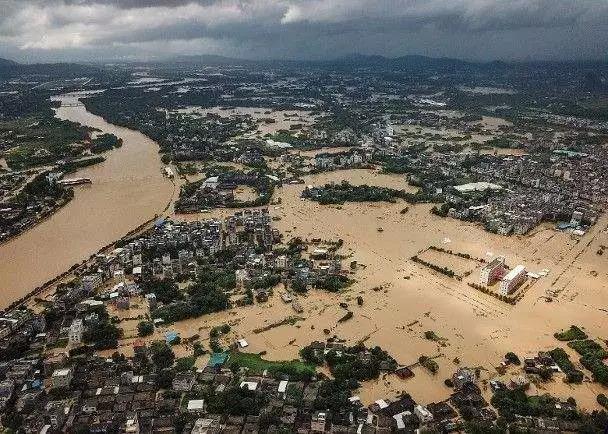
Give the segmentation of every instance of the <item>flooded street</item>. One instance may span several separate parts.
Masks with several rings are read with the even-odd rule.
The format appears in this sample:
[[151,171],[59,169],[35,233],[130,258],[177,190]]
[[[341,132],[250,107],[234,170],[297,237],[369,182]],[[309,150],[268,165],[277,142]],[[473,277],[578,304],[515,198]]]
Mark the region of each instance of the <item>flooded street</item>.
[[59,118],[77,122],[123,138],[123,147],[104,154],[106,162],[80,170],[71,176],[92,178],[92,185],[75,187],[75,198],[48,219],[19,236],[0,246],[0,308],[5,307],[14,300],[23,296],[34,288],[66,270],[75,263],[80,262],[105,245],[119,238],[129,231],[158,213],[162,213],[171,198],[174,188],[172,182],[162,175],[160,157],[157,144],[139,132],[109,124],[100,117],[91,114],[81,105],[77,105],[77,97],[66,95],[59,98],[63,104],[56,112]]

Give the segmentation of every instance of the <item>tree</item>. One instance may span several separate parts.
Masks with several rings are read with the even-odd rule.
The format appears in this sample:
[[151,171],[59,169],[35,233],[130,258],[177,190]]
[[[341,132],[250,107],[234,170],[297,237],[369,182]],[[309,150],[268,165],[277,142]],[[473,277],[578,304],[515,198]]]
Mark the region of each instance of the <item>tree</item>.
[[551,379],[553,374],[553,371],[549,368],[544,366],[540,368],[539,374],[540,378],[544,381],[547,381]]
[[190,370],[194,365],[196,360],[196,358],[192,356],[188,357],[184,357],[177,359],[176,363],[175,370],[179,372],[186,371]]
[[243,415],[258,415],[261,409],[265,407],[267,401],[263,394],[256,391],[251,391],[246,388],[231,387],[223,392],[217,394],[209,398],[208,407],[208,411],[218,414]]
[[169,279],[163,279],[161,280],[153,279],[148,281],[143,284],[143,290],[146,294],[150,293],[154,293],[158,301],[164,303],[169,303],[176,300],[182,298],[176,283]]
[[21,429],[23,419],[21,415],[15,411],[6,411],[2,416],[1,421],[3,426],[8,429],[14,430],[16,432],[20,427]]
[[172,366],[175,358],[175,356],[172,350],[165,342],[161,341],[154,341],[151,346],[151,357],[152,361],[157,368],[160,369],[168,368]]
[[151,335],[154,331],[154,326],[152,322],[148,321],[140,321],[137,327],[138,331],[138,336],[143,337]]
[[291,285],[292,289],[296,292],[301,293],[303,293],[307,291],[307,284],[305,279],[297,278],[296,278],[292,280]]
[[202,355],[206,353],[206,351],[203,346],[200,342],[195,342],[193,345],[193,353],[195,357],[201,356]]
[[508,352],[507,354],[506,352],[505,358],[506,360],[515,365],[520,365],[521,363],[521,362],[518,356],[513,352]]
[[309,346],[303,347],[300,351],[300,355],[302,359],[308,362],[312,363],[316,365],[322,365],[324,361],[323,352],[321,351],[317,352],[310,344]]
[[174,370],[170,369],[163,369],[157,374],[156,379],[156,383],[159,388],[167,389],[171,387],[172,386],[172,382],[175,376]]
[[93,325],[88,327],[83,335],[83,339],[85,343],[94,344],[96,349],[104,349],[117,348],[118,344],[118,340],[122,335],[122,330],[106,320],[102,320]]

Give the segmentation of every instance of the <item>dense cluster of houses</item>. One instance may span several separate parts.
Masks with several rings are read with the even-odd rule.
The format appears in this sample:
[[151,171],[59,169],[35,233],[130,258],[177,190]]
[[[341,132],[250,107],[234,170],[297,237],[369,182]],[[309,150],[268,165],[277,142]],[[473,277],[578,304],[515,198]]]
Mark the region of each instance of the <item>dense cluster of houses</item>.
[[[351,397],[345,406],[331,411],[318,408],[317,399],[325,380],[297,381],[269,376],[251,376],[245,371],[234,371],[226,368],[227,355],[215,355],[206,367],[177,373],[169,384],[159,388],[157,371],[143,372],[130,360],[120,357],[104,358],[88,354],[70,357],[62,355],[44,358],[24,358],[0,365],[0,371],[5,379],[0,384],[0,412],[8,405],[20,421],[19,426],[25,433],[70,432],[86,429],[90,432],[156,433],[285,432],[389,432],[415,428],[456,417],[454,410],[445,402],[425,406],[419,405],[407,394],[391,399],[378,400],[367,408],[363,406],[358,397]],[[220,409],[213,402],[216,396],[229,396],[235,396],[235,404],[241,399],[253,398],[264,404],[260,408]],[[149,357],[146,345],[138,345],[135,349],[138,359]]]
[[[502,234],[525,234],[543,221],[561,222],[576,234],[583,233],[586,228],[594,223],[605,205],[608,192],[607,176],[599,162],[601,155],[575,156],[553,152],[549,161],[530,156],[508,156],[432,153],[401,154],[383,150],[383,158],[394,157],[407,169],[409,182],[421,187],[426,199],[445,203],[443,213],[451,217],[483,223],[487,230]],[[475,180],[479,188],[467,188],[469,184],[458,184],[461,179]]]
[[[246,368],[235,369],[230,363],[232,353],[214,353],[205,367],[176,371],[168,383],[160,379],[166,372],[151,365],[152,349],[142,342],[136,342],[132,359],[122,356],[100,357],[80,347],[81,351],[24,357],[0,364],[0,413],[10,409],[23,433],[76,432],[82,430],[97,433],[117,432],[128,433],[241,433],[245,432],[352,433],[415,432],[420,429],[435,432],[456,432],[462,429],[464,420],[491,424],[498,416],[482,395],[478,382],[478,373],[468,368],[458,368],[448,381],[453,390],[447,400],[420,405],[406,392],[391,398],[379,399],[365,407],[358,396],[350,396],[343,404],[322,408],[329,379],[320,374],[304,380],[283,374],[278,376],[267,373],[253,374]],[[554,404],[557,417],[515,416],[514,426],[521,428],[576,431],[580,424],[566,415],[578,412],[575,402],[557,400]],[[509,384],[496,380],[489,381],[492,391],[526,389],[530,383],[524,375],[514,376]],[[540,352],[538,357],[525,360],[525,372],[532,374],[536,366],[547,366],[559,371],[549,354]],[[340,344],[317,342],[319,350],[340,352]]]
[[315,169],[324,170],[340,169],[361,167],[365,164],[370,162],[373,156],[373,153],[359,148],[354,148],[346,151],[334,153],[328,152],[324,152],[316,154],[314,160],[314,165]]
[[[180,197],[175,204],[175,212],[182,213],[198,212],[219,207],[243,207],[268,204],[274,185],[280,180],[274,176],[258,171],[252,171],[247,173],[238,171],[229,171],[215,176],[211,176],[191,184],[184,186],[180,192]],[[247,186],[254,190],[258,198],[240,202],[233,192],[239,186]]]
[[[21,173],[10,173],[0,176],[0,242],[5,241],[27,230],[49,216],[73,197],[73,191],[64,187],[57,182],[57,178],[46,172],[42,172],[26,180]],[[29,193],[24,194],[25,190]]]

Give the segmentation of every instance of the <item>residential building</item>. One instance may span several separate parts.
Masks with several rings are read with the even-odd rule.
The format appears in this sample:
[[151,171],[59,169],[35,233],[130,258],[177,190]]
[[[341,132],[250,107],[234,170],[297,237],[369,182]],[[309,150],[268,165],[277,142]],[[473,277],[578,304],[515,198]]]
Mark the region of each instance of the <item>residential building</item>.
[[58,369],[54,371],[51,377],[52,388],[65,388],[69,387],[73,377],[73,370],[70,368],[64,368],[62,369]]
[[86,275],[82,277],[82,284],[86,292],[90,293],[97,289],[102,283],[102,275],[99,273],[92,274]]
[[325,432],[326,423],[327,419],[327,414],[326,412],[318,411],[312,416],[311,423],[311,428],[310,428],[312,432]]
[[172,384],[173,390],[184,392],[190,391],[192,388],[196,380],[194,372],[186,372],[178,373],[173,380]]
[[522,265],[518,265],[507,274],[502,280],[500,288],[500,295],[508,295],[514,291],[526,278],[526,268]]
[[84,330],[84,325],[82,319],[78,318],[73,320],[69,330],[69,340],[70,344],[74,345],[78,345],[82,343],[82,339]]
[[128,414],[123,428],[121,433],[128,434],[139,434],[140,432],[140,428],[138,419],[137,412],[133,412]]
[[491,261],[482,268],[480,272],[480,284],[483,286],[489,286],[502,278],[505,272],[505,258],[501,256],[498,256]]
[[197,399],[195,400],[189,400],[187,406],[187,411],[190,413],[199,414],[203,414],[205,411],[204,399]]
[[425,407],[421,405],[416,405],[414,408],[414,413],[418,418],[422,424],[424,424],[432,422],[434,418],[433,417],[432,413]]

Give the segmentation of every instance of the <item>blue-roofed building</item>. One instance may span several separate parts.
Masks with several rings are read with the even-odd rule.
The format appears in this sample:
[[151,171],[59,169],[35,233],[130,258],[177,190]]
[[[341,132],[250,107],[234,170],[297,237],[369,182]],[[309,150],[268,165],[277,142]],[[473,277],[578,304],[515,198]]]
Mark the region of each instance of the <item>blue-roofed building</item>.
[[226,363],[229,358],[229,354],[226,352],[223,352],[219,353],[214,353],[212,354],[208,363],[208,366],[213,368],[217,368],[221,367]]
[[171,344],[173,341],[179,337],[179,333],[174,331],[169,331],[165,333],[165,337],[166,341],[167,344]]
[[156,228],[160,228],[165,225],[166,219],[163,217],[161,217],[157,219],[154,224]]

